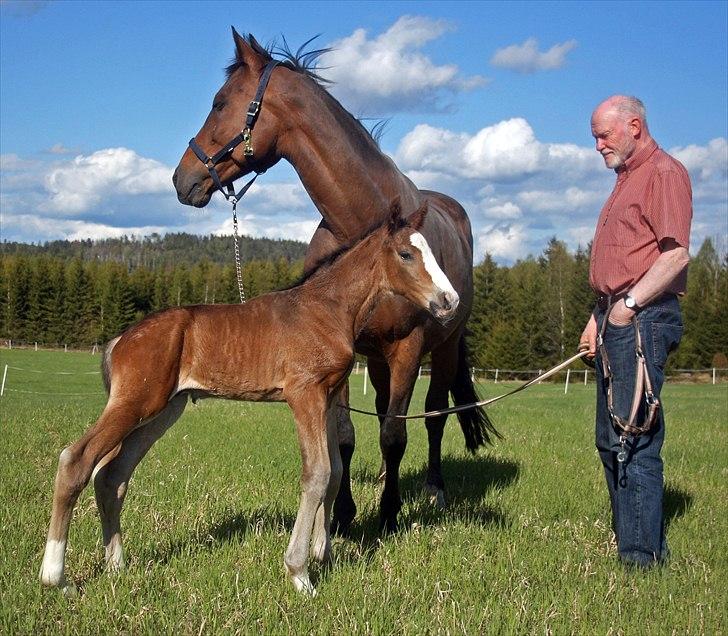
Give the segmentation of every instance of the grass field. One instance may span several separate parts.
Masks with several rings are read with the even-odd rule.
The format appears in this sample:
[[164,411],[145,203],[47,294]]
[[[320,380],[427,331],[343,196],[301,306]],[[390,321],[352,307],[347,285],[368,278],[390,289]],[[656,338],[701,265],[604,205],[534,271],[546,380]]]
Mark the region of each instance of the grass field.
[[[136,470],[122,516],[128,570],[113,577],[103,571],[103,549],[91,486],[78,502],[71,528],[67,573],[82,591],[75,599],[41,587],[38,580],[58,453],[98,417],[105,401],[99,374],[99,355],[1,350],[0,363],[45,373],[9,370],[6,393],[0,400],[0,630],[1,634],[227,634],[231,633],[716,634],[727,632],[728,528],[728,389],[727,385],[667,385],[662,393],[668,420],[666,447],[666,507],[672,558],[665,567],[645,573],[624,570],[617,562],[611,536],[606,489],[593,442],[593,385],[573,384],[566,396],[561,385],[540,385],[492,407],[490,413],[505,439],[474,457],[466,453],[458,425],[449,421],[443,446],[449,505],[446,511],[434,510],[422,493],[427,439],[422,422],[409,422],[409,444],[402,468],[403,506],[400,533],[380,539],[377,530],[379,452],[377,423],[369,417],[354,415],[358,447],[353,464],[353,489],[359,509],[351,540],[335,539],[333,567],[312,570],[319,593],[313,600],[297,596],[283,574],[282,559],[298,505],[299,456],[292,420],[286,405],[205,401],[191,406]],[[353,406],[371,408],[373,395],[362,396],[362,375],[352,377]],[[412,409],[422,409],[427,380],[419,380]],[[488,384],[481,391],[491,397],[509,385]],[[74,371],[77,375],[51,375],[58,371]]]

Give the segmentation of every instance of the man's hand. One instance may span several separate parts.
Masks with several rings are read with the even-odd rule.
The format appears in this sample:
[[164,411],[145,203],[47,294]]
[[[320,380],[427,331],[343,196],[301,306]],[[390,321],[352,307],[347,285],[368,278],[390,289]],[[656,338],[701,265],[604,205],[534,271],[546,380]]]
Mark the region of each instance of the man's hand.
[[580,338],[579,346],[578,350],[581,351],[588,350],[589,352],[586,357],[589,361],[595,359],[596,353],[597,325],[595,316],[592,314]]
[[624,300],[622,299],[615,304],[609,314],[608,320],[611,325],[618,326],[625,326],[630,324],[635,313],[632,309],[626,307]]

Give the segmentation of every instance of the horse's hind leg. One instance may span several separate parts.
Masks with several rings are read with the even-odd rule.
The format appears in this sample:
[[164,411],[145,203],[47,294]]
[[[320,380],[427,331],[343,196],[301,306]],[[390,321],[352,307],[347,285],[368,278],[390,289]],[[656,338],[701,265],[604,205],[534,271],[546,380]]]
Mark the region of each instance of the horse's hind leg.
[[[458,351],[457,345],[460,335],[459,330],[444,343],[432,351],[431,377],[425,403],[425,410],[429,411],[445,409],[449,406],[448,395],[457,371]],[[433,417],[426,418],[425,423],[428,435],[428,466],[425,489],[429,496],[431,502],[440,508],[444,508],[446,504],[444,479],[442,475],[441,460],[441,446],[447,414]]]
[[113,452],[99,462],[93,472],[93,481],[97,505],[101,521],[107,568],[111,571],[120,570],[124,564],[120,515],[132,473],[154,443],[172,426],[182,413],[186,405],[187,395],[177,395],[156,417],[134,431],[124,439],[118,452]]
[[[342,408],[336,408],[338,443],[338,455],[341,461],[342,472],[340,480],[340,484],[333,508],[333,518],[331,522],[331,532],[344,536],[348,535],[350,526],[356,514],[356,505],[353,498],[351,488],[351,475],[350,470],[352,457],[355,449],[355,432],[349,412]],[[339,401],[344,405],[349,405],[349,383],[347,382],[341,391]]]
[[140,420],[136,404],[124,404],[112,398],[95,424],[81,438],[61,452],[55,481],[52,512],[40,576],[42,584],[70,589],[64,575],[65,554],[70,523],[74,506],[80,494],[88,483],[94,468],[102,459],[117,451],[125,437],[133,430]]
[[343,468],[340,452],[340,442],[338,437],[339,421],[338,414],[342,411],[338,406],[340,398],[335,396],[327,413],[327,440],[331,471],[328,486],[323,505],[319,507],[316,516],[313,533],[313,539],[310,556],[322,564],[331,561],[330,523],[332,506],[339,490],[342,478]]

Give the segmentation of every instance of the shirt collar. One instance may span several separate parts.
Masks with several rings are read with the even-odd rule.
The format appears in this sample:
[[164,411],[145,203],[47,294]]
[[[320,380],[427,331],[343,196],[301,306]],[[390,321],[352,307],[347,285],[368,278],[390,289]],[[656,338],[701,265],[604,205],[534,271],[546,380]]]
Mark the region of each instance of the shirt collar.
[[647,145],[627,159],[622,169],[617,171],[621,173],[628,173],[634,171],[648,159],[658,147],[654,139],[651,139]]

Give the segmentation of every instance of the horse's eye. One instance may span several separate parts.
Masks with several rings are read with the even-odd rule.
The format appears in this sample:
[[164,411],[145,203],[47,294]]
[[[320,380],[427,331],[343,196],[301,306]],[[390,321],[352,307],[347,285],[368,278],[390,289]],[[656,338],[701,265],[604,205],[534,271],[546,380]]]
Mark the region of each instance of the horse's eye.
[[213,103],[213,109],[219,112],[223,110],[225,106],[225,102],[223,101],[217,101]]
[[403,250],[399,252],[399,254],[400,258],[404,261],[409,261],[413,260],[413,256],[411,252]]

